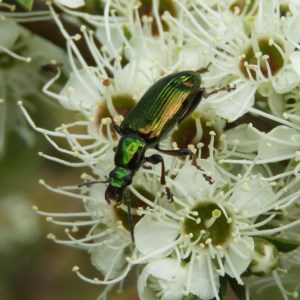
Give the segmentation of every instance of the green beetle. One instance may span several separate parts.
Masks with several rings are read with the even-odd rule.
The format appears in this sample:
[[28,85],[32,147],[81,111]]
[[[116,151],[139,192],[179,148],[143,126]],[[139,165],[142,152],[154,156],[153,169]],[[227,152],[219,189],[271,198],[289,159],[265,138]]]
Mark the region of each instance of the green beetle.
[[149,88],[136,105],[125,118],[119,126],[115,125],[115,129],[122,136],[117,146],[114,160],[115,164],[115,168],[110,172],[107,182],[109,183],[105,193],[105,199],[110,204],[113,200],[118,206],[122,201],[122,196],[126,187],[130,185],[135,174],[144,162],[149,162],[155,164],[161,163],[162,168],[161,177],[161,183],[165,185],[165,169],[162,155],[157,154],[147,157],[145,154],[148,148],[154,148],[163,153],[175,156],[185,156],[191,154],[190,150],[186,149],[176,150],[163,150],[159,148],[159,142],[165,138],[176,125],[194,111],[205,92],[205,88],[200,88],[201,82],[201,77],[199,72],[191,71],[183,71],[165,76],[156,82]]

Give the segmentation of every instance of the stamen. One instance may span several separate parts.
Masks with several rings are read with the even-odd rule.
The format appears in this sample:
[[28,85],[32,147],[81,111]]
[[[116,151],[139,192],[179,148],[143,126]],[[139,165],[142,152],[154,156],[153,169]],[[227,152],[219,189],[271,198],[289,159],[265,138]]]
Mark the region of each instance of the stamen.
[[16,53],[5,47],[1,45],[0,46],[0,52],[3,52],[8,55],[15,59],[22,61],[29,62],[31,62],[31,57],[26,57],[19,55]]
[[157,27],[158,31],[159,38],[162,40],[164,39],[164,33],[162,24],[158,6],[159,4],[159,0],[153,0],[152,3],[152,11],[155,19],[155,23]]
[[124,279],[128,274],[131,268],[131,264],[128,264],[127,266],[121,275],[111,280],[106,280],[102,281],[96,278],[92,279],[89,278],[85,276],[79,272],[79,268],[78,266],[74,266],[72,270],[72,271],[76,273],[78,277],[84,281],[94,285],[109,285],[117,283]]
[[277,228],[261,230],[257,232],[258,231],[250,232],[246,232],[244,233],[250,236],[257,236],[270,235],[280,233],[280,232],[294,227],[300,224],[300,220],[296,220],[296,221],[291,222],[288,224],[276,227]]
[[42,216],[51,217],[55,217],[70,218],[87,217],[91,216],[89,215],[91,214],[87,212],[83,212],[61,213],[52,213],[39,210],[37,206],[33,206],[32,209],[40,215]]
[[295,124],[292,123],[280,118],[275,116],[252,107],[250,109],[249,107],[249,112],[251,112],[258,115],[262,116],[268,119],[272,120],[281,124],[286,125],[299,131],[300,131],[300,127]]
[[[177,27],[181,29],[183,31],[187,33],[190,37],[196,41],[201,45],[204,47],[209,48],[209,46],[205,41],[195,34],[188,29],[187,30],[187,26],[184,25],[175,18],[171,16],[169,12],[165,12],[165,14],[164,15],[174,23],[175,23]],[[179,1],[178,3],[180,3]]]
[[186,296],[187,295],[190,293],[190,288],[192,276],[194,265],[197,254],[194,252],[192,252],[191,257],[189,264],[188,272],[187,277],[186,284],[186,288],[184,292]]
[[217,290],[215,279],[213,272],[213,269],[212,262],[209,256],[206,256],[206,260],[208,268],[210,280],[210,282],[212,286],[216,300],[220,300],[219,294]]
[[212,217],[210,219],[206,220],[205,221],[205,226],[208,228],[210,228],[222,214],[220,210],[218,209],[216,209],[212,211]]
[[[61,188],[54,188],[47,184],[46,184],[44,180],[40,179],[39,182],[42,185],[50,191],[66,196],[83,201],[83,200],[94,201],[94,198],[88,196],[75,193],[67,192],[65,191]],[[78,191],[78,187],[76,186],[74,186],[74,190],[77,189]]]
[[226,251],[224,254],[224,255],[227,263],[233,274],[235,279],[237,280],[238,284],[243,285],[244,285],[244,284],[241,278],[240,279],[240,275],[238,274],[236,269],[235,268],[233,263],[232,262],[230,257]]
[[284,288],[281,280],[279,276],[277,271],[275,269],[272,273],[274,279],[278,287],[281,292],[282,296],[283,296],[284,300],[289,300],[289,295],[293,295],[292,293],[288,291]]

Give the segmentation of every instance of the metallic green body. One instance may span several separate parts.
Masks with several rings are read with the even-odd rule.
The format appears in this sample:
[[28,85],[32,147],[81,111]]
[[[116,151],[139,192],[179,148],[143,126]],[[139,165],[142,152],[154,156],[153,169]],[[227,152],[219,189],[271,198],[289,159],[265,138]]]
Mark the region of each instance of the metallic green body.
[[120,126],[120,132],[124,135],[131,133],[138,134],[146,140],[149,144],[157,143],[165,137],[170,131],[198,105],[199,101],[195,99],[201,83],[201,78],[199,73],[191,71],[185,71],[169,75],[164,77],[152,85],[142,97],[135,107],[128,114]]
[[150,147],[155,147],[178,123],[192,112],[200,102],[203,92],[200,88],[201,78],[199,73],[192,71],[183,71],[164,77],[152,85],[146,92],[134,108],[129,113],[120,125],[120,127],[116,126],[117,132],[122,136],[117,147],[115,155],[115,168],[109,173],[109,184],[106,191],[105,197],[108,203],[114,201],[121,203],[124,189],[131,184],[133,176],[145,160],[145,152]]
[[134,134],[131,134],[122,136],[117,147],[115,155],[115,165],[121,167],[133,170],[137,170],[140,166],[144,156],[147,145],[144,139]]

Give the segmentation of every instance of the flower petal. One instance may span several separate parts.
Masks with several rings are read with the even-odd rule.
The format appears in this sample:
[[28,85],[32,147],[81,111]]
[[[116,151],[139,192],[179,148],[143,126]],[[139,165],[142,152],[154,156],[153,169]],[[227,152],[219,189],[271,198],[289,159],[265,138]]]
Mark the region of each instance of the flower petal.
[[295,60],[293,64],[294,70],[291,65],[287,67],[276,76],[272,82],[274,88],[277,93],[282,94],[290,91],[298,85],[299,85],[300,79],[300,73],[298,67],[299,69],[300,63],[300,55],[297,53],[291,58]]
[[247,112],[249,107],[252,107],[254,103],[254,95],[256,90],[255,86],[247,83],[243,83],[236,87],[236,89],[232,91],[221,92],[214,94],[209,97],[207,101],[212,104],[218,115],[231,121],[235,120]]
[[[134,232],[136,248],[144,255],[151,255],[151,258],[156,257],[162,257],[166,256],[172,252],[174,246],[174,242],[180,232],[179,224],[173,221],[169,220],[161,220],[152,216],[145,215],[138,223],[134,228]],[[152,256],[153,252],[157,252],[158,253]],[[167,246],[170,245],[170,247]]]
[[300,148],[300,135],[298,131],[292,128],[285,126],[278,126],[265,135],[261,140],[259,144],[258,151],[259,157],[262,159],[269,159],[273,158],[279,161],[286,158],[288,156],[293,156]]
[[240,275],[247,269],[251,262],[253,256],[254,250],[254,243],[253,238],[245,236],[240,238],[238,242],[231,242],[228,247],[226,251],[229,259],[227,259],[224,265],[225,272],[230,276],[234,278],[235,278],[237,274],[239,276]]
[[[184,165],[180,170],[176,178],[176,182],[180,184],[185,189],[183,190],[188,191],[188,196],[190,196],[195,200],[204,199],[208,198],[211,193],[211,189],[215,189],[214,186],[216,185],[211,185],[203,176],[202,172],[201,172],[194,166],[188,165]],[[201,167],[205,172],[205,162],[207,166],[208,165],[210,164],[208,162],[203,160],[203,163],[201,163]]]
[[282,117],[282,115],[284,112],[285,107],[284,106],[284,96],[285,95],[279,94],[273,91],[268,98],[268,104],[270,108],[272,113],[277,116]]
[[255,128],[253,126],[249,126],[249,124],[243,124],[238,126],[237,126],[230,130],[226,131],[226,140],[229,145],[229,146],[234,145],[238,151],[242,151],[246,153],[253,152],[257,150],[258,144],[262,134]]
[[[214,289],[219,290],[219,281],[218,274],[213,270],[213,280],[212,280],[209,269],[208,262],[206,255],[200,255],[195,258],[192,268],[191,278],[190,282],[189,291],[193,294],[204,300],[212,299],[215,296]],[[192,267],[188,263],[187,268]],[[215,287],[212,287],[214,283]]]
[[[169,258],[149,262],[143,270],[138,279],[138,291],[140,299],[144,300],[153,300],[157,299],[156,292],[158,292],[162,295],[158,299],[165,300],[179,300],[183,298],[184,284],[184,280],[186,277],[186,271],[179,265],[177,260]],[[149,280],[148,280],[150,276],[155,277],[150,280],[156,280],[158,284],[157,285],[157,289],[153,290],[149,284]]]
[[91,261],[95,268],[101,272],[105,277],[107,279],[115,278],[121,274],[126,264],[125,253],[124,253],[126,248],[131,242],[127,235],[126,236],[120,232],[121,233],[117,232],[113,234],[113,239],[106,243],[104,243],[100,246],[96,248],[92,248],[91,255]]
[[247,217],[247,215],[258,216],[262,210],[275,200],[275,195],[271,187],[267,182],[262,180],[257,176],[253,176],[246,181],[242,183],[234,190],[232,195],[230,201],[235,207],[237,209],[241,212]]

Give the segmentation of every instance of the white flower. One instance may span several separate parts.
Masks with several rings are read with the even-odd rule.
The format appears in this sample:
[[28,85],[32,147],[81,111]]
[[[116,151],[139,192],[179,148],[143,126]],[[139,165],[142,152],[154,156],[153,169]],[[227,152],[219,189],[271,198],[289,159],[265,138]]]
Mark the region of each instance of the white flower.
[[[174,250],[183,259],[190,257],[190,262],[187,267],[189,273],[194,275],[186,277],[186,294],[192,293],[204,299],[218,298],[219,281],[217,276],[227,274],[242,283],[241,275],[251,263],[254,247],[253,239],[246,232],[254,225],[253,223],[257,217],[274,206],[275,196],[269,184],[254,176],[239,183],[224,195],[219,188],[222,184],[222,178],[213,177],[215,183],[211,184],[205,180],[201,172],[193,166],[184,166],[177,174],[174,186],[180,194],[174,193],[175,207],[169,213],[164,211],[151,214],[147,213],[139,222],[135,228],[136,246],[142,256],[137,261],[143,260],[147,261],[160,257],[167,257]],[[207,288],[200,289],[192,278],[209,278],[212,285],[205,285]],[[149,243],[155,239],[157,243]]]
[[[260,175],[237,179],[236,183],[232,185],[224,178],[215,176],[213,185],[204,179],[203,174],[195,167],[186,165],[179,170],[174,183],[174,206],[167,209],[161,208],[143,211],[145,215],[135,227],[136,247],[140,254],[137,259],[132,258],[132,264],[147,262],[152,265],[152,260],[162,259],[176,255],[179,264],[184,264],[189,276],[183,277],[185,290],[182,294],[193,294],[203,299],[219,298],[218,294],[219,284],[218,277],[226,274],[235,279],[241,285],[243,281],[242,275],[252,262],[254,253],[254,241],[253,236],[258,236],[281,232],[285,228],[290,228],[300,222],[296,219],[288,221],[285,225],[273,223],[274,215],[271,210],[279,211],[285,207],[292,205],[299,197],[299,191],[292,192],[293,188],[297,182],[291,182],[287,188],[291,193],[284,195],[282,190],[275,194],[271,184]],[[275,225],[274,229],[269,230],[262,227],[269,222]],[[153,273],[154,281],[160,282],[159,276]],[[204,166],[204,171],[209,170]],[[146,289],[144,285],[143,294]],[[209,279],[209,284],[205,282]]]
[[[218,11],[211,10],[206,4],[198,1],[194,1],[191,12],[184,5],[180,4],[189,22],[184,25],[180,24],[175,18],[169,16],[170,22],[176,24],[187,35],[188,40],[193,39],[195,44],[207,48],[211,54],[210,58],[213,64],[210,68],[210,72],[203,75],[205,86],[214,87],[230,83],[235,85],[236,89],[211,96],[208,101],[212,104],[219,115],[231,121],[235,120],[250,110],[254,103],[255,93],[259,92],[262,96],[267,96],[274,90],[280,94],[290,90],[299,84],[300,79],[290,59],[291,54],[297,57],[297,37],[294,33],[298,27],[297,23],[298,15],[283,18],[279,17],[279,5],[277,1],[271,1],[267,3],[260,1],[257,14],[253,17],[246,19],[242,16],[234,16],[230,10]],[[203,18],[207,26],[206,33],[204,33],[197,19],[199,17]],[[203,13],[203,9],[208,10],[208,14]]]
[[[141,299],[182,299],[186,297],[198,297],[204,300],[220,299],[220,278],[228,284],[248,285],[244,273],[249,271],[256,275],[264,269],[276,275],[278,254],[275,250],[276,244],[266,239],[278,238],[280,232],[288,231],[292,239],[298,235],[295,226],[299,224],[297,204],[300,196],[298,171],[299,149],[299,99],[297,95],[299,54],[298,9],[294,1],[289,14],[280,17],[280,1],[246,3],[244,7],[231,1],[214,1],[207,4],[203,1],[176,2],[177,13],[161,15],[162,2],[154,0],[148,9],[150,13],[143,13],[143,4],[135,1],[113,0],[105,3],[103,16],[94,16],[65,8],[58,4],[64,13],[83,18],[95,31],[81,25],[81,34],[70,36],[50,4],[50,12],[67,42],[67,50],[72,72],[64,88],[58,94],[51,87],[60,76],[60,72],[44,86],[44,91],[59,101],[63,106],[80,114],[81,119],[59,127],[52,131],[37,127],[25,109],[21,107],[29,123],[46,137],[56,150],[70,156],[71,160],[64,160],[40,152],[44,158],[72,167],[86,167],[90,174],[82,174],[83,181],[97,181],[98,185],[69,186],[54,188],[40,180],[48,190],[83,201],[84,211],[80,213],[47,213],[37,210],[49,221],[66,227],[67,240],[58,239],[51,233],[48,237],[58,243],[91,251],[91,262],[104,278],[90,279],[74,268],[79,277],[88,282],[110,286],[122,282],[133,267],[137,266],[138,290]],[[208,100],[204,99],[194,113],[180,124],[160,145],[162,149],[190,148],[193,157],[180,158],[163,154],[167,185],[161,185],[162,166],[144,162],[134,176],[132,184],[125,190],[119,207],[109,206],[105,199],[106,183],[114,164],[114,148],[118,143],[119,137],[112,123],[119,124],[147,89],[163,75],[186,69],[197,70],[211,62],[200,86],[213,91]],[[265,133],[251,124],[228,123],[247,113],[251,121],[263,117],[269,131]],[[92,67],[86,63],[75,43],[83,38],[95,63]],[[258,235],[268,246],[263,257],[257,255]],[[219,92],[215,89],[234,82],[236,89]],[[88,227],[88,234],[81,236],[81,227]],[[155,153],[155,149],[147,149],[146,158]],[[286,166],[277,163],[283,159],[287,160]],[[103,42],[100,50],[95,38]],[[62,147],[59,138],[66,141]],[[274,121],[281,125],[274,128]],[[260,98],[255,104],[257,94]]]

